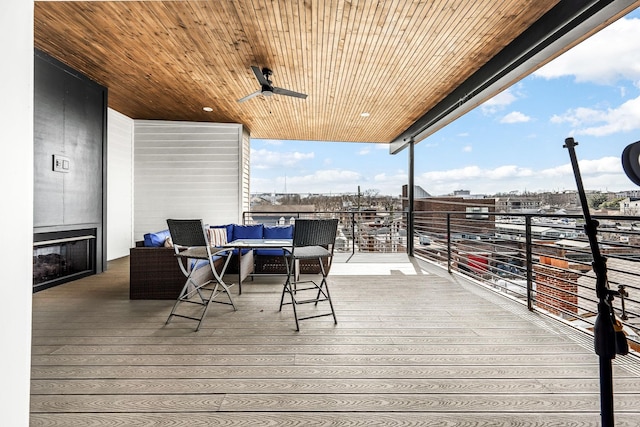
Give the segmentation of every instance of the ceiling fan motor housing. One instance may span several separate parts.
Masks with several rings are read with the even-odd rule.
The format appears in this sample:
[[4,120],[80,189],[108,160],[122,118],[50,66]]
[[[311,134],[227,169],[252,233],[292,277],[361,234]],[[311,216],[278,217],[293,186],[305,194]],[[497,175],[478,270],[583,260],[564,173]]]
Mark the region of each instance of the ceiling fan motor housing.
[[260,90],[244,97],[238,100],[238,102],[243,102],[256,96],[261,94],[265,96],[270,96],[274,94],[306,99],[308,95],[283,88],[273,86],[273,84],[270,78],[272,75],[272,70],[265,67],[261,69],[256,66],[250,66],[256,78],[260,84]]

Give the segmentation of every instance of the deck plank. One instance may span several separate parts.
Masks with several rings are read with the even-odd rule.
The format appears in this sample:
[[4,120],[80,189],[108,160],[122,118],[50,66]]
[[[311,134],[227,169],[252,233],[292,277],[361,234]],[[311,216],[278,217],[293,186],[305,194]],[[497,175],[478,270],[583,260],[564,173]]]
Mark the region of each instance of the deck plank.
[[[540,413],[472,413],[451,411],[447,412],[393,412],[381,413],[315,412],[229,412],[225,413],[215,412],[169,412],[147,413],[142,412],[128,413],[93,413],[90,417],[81,413],[37,413],[32,415],[31,425],[39,427],[66,427],[71,426],[106,427],[115,426],[142,427],[163,425],[177,427],[210,426],[241,427],[251,426],[262,427],[284,426],[289,427],[301,427],[305,426],[324,427],[344,426],[349,427],[377,427],[388,426],[401,427],[434,426],[438,425],[468,427],[522,426],[531,427],[547,427],[551,425],[579,427],[597,427],[601,425],[599,416],[589,413],[584,414],[579,412],[558,414]],[[637,415],[621,413],[616,416],[616,427],[637,427]]]
[[[305,321],[297,333],[290,311],[277,312],[280,288],[279,278],[256,279],[243,285],[243,294],[237,297],[238,312],[230,312],[226,307],[212,306],[200,332],[195,333],[190,321],[177,320],[165,325],[172,301],[129,301],[128,294],[128,258],[110,262],[108,272],[33,294],[33,320],[31,398],[31,426],[44,426],[261,425],[306,426],[399,426],[442,425],[471,426],[521,425],[534,427],[551,425],[599,426],[599,363],[587,336],[488,291],[424,270],[414,275],[369,276],[365,274],[331,276],[330,284],[339,322],[336,326],[328,318]],[[640,415],[640,375],[635,355],[614,360],[616,426],[635,426]]]

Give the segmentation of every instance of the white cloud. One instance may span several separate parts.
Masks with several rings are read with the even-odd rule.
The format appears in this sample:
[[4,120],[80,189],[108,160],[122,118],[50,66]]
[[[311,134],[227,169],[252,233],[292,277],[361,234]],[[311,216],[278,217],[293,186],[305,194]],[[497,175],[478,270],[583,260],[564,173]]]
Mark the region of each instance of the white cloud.
[[532,118],[522,113],[517,111],[512,111],[514,112],[509,113],[503,117],[500,121],[502,123],[512,124],[513,123],[518,123],[529,122]]
[[[470,166],[449,170],[431,171],[416,175],[415,183],[434,195],[450,194],[454,191],[463,188],[470,190],[474,194],[493,194],[511,191],[549,191],[576,190],[576,182],[569,162],[550,168],[536,169],[514,165],[504,165],[493,168],[484,168],[477,166]],[[351,170],[332,169],[328,168],[311,173],[296,175],[289,174],[269,179],[252,178],[252,191],[256,192],[287,191],[293,193],[355,193],[360,185],[361,191],[376,189],[382,194],[399,195],[403,186],[408,182],[407,171],[400,170],[369,175]],[[579,164],[584,185],[587,190],[618,191],[637,188],[623,173],[620,158],[611,156],[598,159],[580,160]]]
[[532,173],[530,169],[520,167],[513,165],[507,165],[492,169],[483,169],[478,166],[470,166],[458,169],[454,169],[445,171],[434,171],[425,173],[419,176],[423,179],[439,182],[445,182],[449,180],[471,180],[482,179],[495,180],[506,179],[514,177],[531,176]]
[[468,145],[463,147],[463,152],[472,152],[473,149],[471,145]]
[[512,165],[504,165],[491,170],[486,171],[488,178],[494,180],[511,179],[509,178],[516,177],[520,178],[525,177],[532,177],[534,174],[532,170],[528,168],[523,168],[518,166]]
[[370,149],[371,148],[367,147],[360,150],[359,150],[357,154],[362,156],[364,155],[368,155],[370,153]]
[[503,109],[517,100],[516,96],[510,87],[482,104],[481,107],[481,111],[485,114],[489,115],[494,114],[499,111]]
[[283,145],[283,141],[281,140],[263,140],[264,145],[279,146]]
[[378,190],[381,194],[400,195],[402,188],[408,182],[408,175],[404,170],[389,174],[381,173],[371,176],[350,170],[332,169],[326,169],[307,174],[295,175],[289,174],[270,179],[264,178],[252,178],[251,184],[252,192],[261,192],[284,191],[284,187],[289,193],[326,193],[330,192],[335,194],[344,193],[356,193],[359,185],[361,191],[372,190]]
[[[579,160],[579,166],[581,175],[585,176],[603,174],[619,173],[623,171],[620,158],[611,156],[595,160]],[[556,167],[541,170],[539,173],[544,176],[552,178],[569,175],[573,176],[573,170],[571,164],[567,163]]]
[[535,72],[533,75],[549,79],[565,76],[574,76],[576,82],[590,82],[600,84],[612,84],[621,79],[628,79],[634,81],[640,81],[640,18],[622,18],[581,43]]
[[[416,176],[416,183],[432,194],[436,195],[451,194],[454,190],[462,188],[468,189],[474,194],[494,194],[514,190],[521,191],[535,191],[576,190],[576,184],[570,162],[556,167],[539,170],[511,165],[505,165],[490,169],[477,166],[470,166],[463,168],[440,171],[431,171]],[[584,185],[587,190],[609,190],[614,191],[634,188],[634,184],[627,178],[622,169],[619,157],[604,157],[596,160],[581,160],[579,164]]]
[[558,124],[568,123],[575,128],[573,133],[577,135],[604,136],[620,132],[625,132],[640,129],[640,96],[624,103],[617,108],[610,108],[601,110],[583,107],[572,109],[561,115],[555,115],[551,117],[550,122]]
[[377,174],[373,177],[373,181],[380,183],[389,183],[393,182],[399,184],[399,188],[407,183],[408,179],[408,174],[404,171],[400,170],[395,173],[390,175],[386,173],[381,173]]
[[276,167],[291,167],[305,160],[313,159],[316,155],[312,152],[305,153],[299,152],[276,152],[265,149],[251,149],[251,167],[259,169],[264,169]]
[[[286,178],[287,190],[292,193],[325,192],[328,187],[333,193],[356,192],[358,183],[366,179],[360,173],[348,170],[331,169],[315,170],[312,174],[288,176]],[[281,188],[284,183],[284,178],[280,177],[275,180],[277,185],[282,182]]]
[[373,186],[380,191],[381,194],[396,195],[400,195],[402,191],[402,186],[408,184],[408,175],[406,171],[402,170],[399,170],[394,173],[389,174],[385,173],[380,173],[373,176]]

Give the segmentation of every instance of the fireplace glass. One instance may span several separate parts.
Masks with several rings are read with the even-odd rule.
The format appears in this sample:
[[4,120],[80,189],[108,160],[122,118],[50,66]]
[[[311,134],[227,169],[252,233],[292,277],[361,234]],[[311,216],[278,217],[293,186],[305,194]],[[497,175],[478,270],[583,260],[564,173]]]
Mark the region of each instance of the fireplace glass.
[[33,281],[34,291],[40,290],[95,273],[95,229],[91,230],[78,230],[53,233],[41,233],[34,236],[33,261]]

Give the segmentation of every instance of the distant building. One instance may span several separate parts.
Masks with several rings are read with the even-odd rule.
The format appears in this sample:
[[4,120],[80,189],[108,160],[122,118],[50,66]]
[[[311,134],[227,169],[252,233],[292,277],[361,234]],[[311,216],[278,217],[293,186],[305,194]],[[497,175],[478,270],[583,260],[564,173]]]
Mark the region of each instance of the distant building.
[[540,211],[542,205],[541,197],[537,195],[529,196],[524,196],[510,195],[505,197],[497,197],[495,200],[496,208],[498,212],[509,213],[536,213]]
[[640,190],[626,190],[628,191],[624,191],[615,193],[615,197],[619,199],[622,198],[640,198]]
[[565,209],[580,208],[580,204],[579,197],[577,191],[573,191],[553,192],[547,192],[541,194],[542,203],[547,206],[551,207],[552,212],[561,209]]
[[[420,234],[445,235],[446,231],[447,214],[457,229],[473,229],[474,233],[493,234],[495,229],[493,213],[496,211],[495,198],[477,198],[473,196],[457,196],[439,197],[429,196],[421,198],[414,196],[414,218],[415,230]],[[408,209],[407,185],[403,189],[403,211]]]
[[640,215],[640,197],[627,197],[619,202],[620,215],[624,215],[628,216],[631,215],[633,216]]
[[[420,186],[416,185],[414,185],[414,199],[421,199],[425,198],[432,197],[429,193]],[[408,198],[408,185],[403,185],[402,190],[402,197],[404,198]]]

